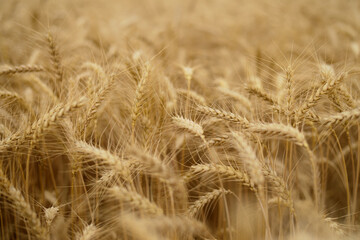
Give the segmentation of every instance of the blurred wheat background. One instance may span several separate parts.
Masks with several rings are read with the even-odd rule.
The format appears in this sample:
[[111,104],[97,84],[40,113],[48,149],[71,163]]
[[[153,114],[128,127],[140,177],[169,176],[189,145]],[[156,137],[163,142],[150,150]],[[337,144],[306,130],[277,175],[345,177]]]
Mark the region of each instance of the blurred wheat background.
[[359,185],[360,173],[360,98],[360,2],[355,0],[248,1],[244,0],[125,0],[114,1],[76,0],[0,0],[0,239],[80,240],[101,239],[147,240],[168,239],[228,239],[232,240],[253,239],[327,239],[359,239],[360,207]]

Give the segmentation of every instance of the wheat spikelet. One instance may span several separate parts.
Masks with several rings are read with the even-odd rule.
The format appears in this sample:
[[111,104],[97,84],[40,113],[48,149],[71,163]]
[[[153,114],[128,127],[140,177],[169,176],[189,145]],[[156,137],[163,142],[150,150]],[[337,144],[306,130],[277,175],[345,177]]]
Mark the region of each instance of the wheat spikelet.
[[75,141],[75,146],[73,151],[87,155],[90,157],[104,161],[107,164],[112,167],[117,171],[115,172],[124,178],[124,179],[129,180],[130,178],[130,165],[126,162],[125,162],[119,157],[113,154],[108,151],[92,146],[89,144],[83,141]]
[[93,224],[91,224],[87,226],[83,229],[82,233],[78,234],[77,235],[76,240],[89,240],[93,238],[95,236],[99,229]]
[[136,121],[140,113],[143,103],[143,99],[145,92],[145,85],[147,82],[149,77],[150,65],[148,64],[146,64],[145,68],[143,71],[143,73],[139,82],[136,89],[134,102],[133,104],[131,117],[132,119],[131,128],[132,126],[132,130],[134,133]]
[[186,180],[188,180],[197,174],[210,174],[214,175],[218,174],[223,177],[227,177],[236,179],[240,181],[244,186],[248,186],[251,190],[256,192],[255,185],[246,172],[239,170],[237,170],[230,166],[226,166],[218,164],[199,164],[191,166],[190,171],[185,177]]
[[14,144],[18,145],[22,144],[25,140],[30,140],[35,143],[39,138],[40,135],[60,118],[85,105],[86,100],[87,99],[83,97],[76,101],[66,104],[61,104],[56,106],[26,129],[25,133],[18,133],[11,136],[5,139],[0,142],[0,149],[4,150]]
[[36,89],[38,87],[40,88],[42,92],[44,92],[49,96],[50,96],[54,103],[59,103],[59,100],[52,90],[36,76],[35,75],[31,75],[28,77],[23,79],[33,85]]
[[27,136],[31,136],[33,140],[36,140],[45,130],[46,129],[56,122],[59,118],[63,117],[77,109],[78,109],[85,105],[86,101],[87,101],[85,97],[81,97],[79,100],[65,104],[57,105],[42,117],[31,125],[31,127],[26,130],[25,134],[26,138]]
[[143,221],[145,221],[143,217],[139,217],[134,214],[122,214],[119,218],[119,227],[123,229],[123,231],[133,239],[152,240],[156,240],[160,239],[160,236],[152,229],[154,228],[150,228],[148,223]]
[[174,174],[172,170],[168,167],[159,159],[145,152],[141,152],[139,149],[131,148],[129,149],[129,153],[132,157],[133,156],[139,160],[139,163],[147,167],[153,174],[157,176],[164,182],[168,183],[172,190],[176,190],[180,192],[185,190],[184,189],[183,182]]
[[141,124],[143,128],[144,132],[143,137],[144,135],[144,144],[148,142],[149,139],[151,134],[154,130],[154,128],[151,121],[150,120],[147,116],[143,115],[141,119]]
[[56,216],[58,215],[59,211],[59,207],[49,207],[51,208],[46,208],[44,209],[44,213],[47,225],[50,226]]
[[11,135],[11,131],[3,124],[0,124],[0,134],[2,139],[7,138]]
[[83,124],[81,124],[80,135],[81,136],[83,136],[86,130],[94,119],[96,119],[98,112],[99,108],[104,101],[111,90],[115,82],[114,76],[113,78],[112,76],[105,85],[99,89],[95,96],[92,100],[90,107],[87,112]]
[[61,63],[60,55],[52,35],[51,33],[48,33],[46,39],[48,43],[49,51],[49,52],[51,59],[53,70],[53,72],[55,76],[55,82],[61,82],[62,80],[63,75],[63,71]]
[[206,143],[206,142],[203,129],[201,125],[189,119],[184,118],[179,116],[180,117],[172,117],[173,122],[180,128],[185,129],[191,133],[199,137]]
[[110,193],[115,197],[121,201],[127,202],[131,206],[140,210],[146,213],[157,215],[163,215],[163,210],[158,206],[154,203],[149,201],[150,200],[133,191],[130,191],[122,187],[116,186],[109,188]]
[[356,104],[353,98],[347,91],[347,90],[340,86],[339,85],[336,89],[336,94],[343,99],[344,99],[345,103],[350,107],[353,108],[357,105]]
[[261,164],[256,155],[256,154],[245,138],[246,137],[243,137],[241,133],[232,132],[232,135],[235,140],[236,143],[240,150],[244,151],[243,158],[246,168],[249,173],[251,178],[256,185],[263,185],[264,181],[264,177],[261,170],[262,169]]
[[359,108],[352,109],[348,111],[341,112],[331,116],[332,117],[326,117],[322,119],[321,118],[321,123],[325,126],[329,127],[330,126],[336,126],[340,124],[344,124],[349,122],[357,120],[360,116],[360,108],[358,107]]
[[21,190],[16,189],[13,185],[8,179],[2,169],[0,167],[0,183],[2,187],[5,191],[7,196],[11,201],[12,206],[13,206],[19,215],[23,217],[28,225],[29,229],[36,238],[42,240],[48,240],[49,238],[47,231],[42,225],[41,222],[36,213],[31,207],[29,203],[25,199],[20,191]]
[[261,89],[256,87],[246,87],[246,91],[253,95],[257,96],[258,97],[273,106],[278,106],[279,104],[276,99],[271,96],[265,92]]
[[17,73],[24,73],[39,72],[44,71],[44,68],[42,66],[30,65],[20,65],[22,66],[10,67],[9,68],[2,70],[0,70],[0,76],[9,75],[11,75]]
[[287,97],[286,101],[287,107],[287,111],[290,113],[293,102],[292,92],[293,90],[293,78],[294,72],[291,65],[286,68],[286,75],[285,79],[286,81]]
[[330,65],[325,63],[321,63],[319,66],[319,70],[321,78],[323,83],[326,83],[329,79],[331,80],[335,78],[335,72],[334,68]]
[[169,99],[167,99],[167,106],[174,108],[176,107],[177,92],[175,88],[175,87],[169,77],[164,77],[163,80],[163,82],[168,93],[169,97]]
[[259,133],[263,136],[268,137],[279,137],[293,142],[298,145],[303,147],[306,151],[309,157],[309,161],[310,161],[313,172],[313,181],[314,193],[316,204],[318,207],[320,184],[318,180],[319,176],[319,172],[315,161],[315,157],[308,144],[306,140],[304,135],[299,131],[297,129],[287,125],[272,123],[268,124],[255,124],[250,128],[248,130],[254,133]]
[[272,137],[280,138],[291,141],[298,145],[303,146],[307,146],[307,143],[305,138],[303,134],[295,128],[288,125],[281,124],[275,123],[265,123],[267,124],[259,123],[255,123],[257,124],[253,124],[247,129],[249,132],[261,134],[264,137],[274,138]]
[[198,149],[204,150],[209,147],[216,146],[218,146],[222,144],[228,140],[229,136],[227,135],[223,135],[221,136],[212,138],[206,141],[206,143],[204,143],[198,147],[200,148]]
[[0,98],[3,98],[7,99],[12,102],[17,102],[22,109],[26,111],[28,111],[32,113],[32,109],[31,108],[25,101],[25,100],[16,93],[15,92],[11,92],[4,90],[0,90]]
[[105,72],[101,66],[95,63],[91,62],[87,62],[82,65],[82,68],[88,68],[94,71],[100,79],[106,79],[107,77],[106,73]]
[[221,93],[230,97],[237,101],[248,110],[251,110],[252,105],[249,99],[241,94],[235,91],[222,87],[218,87],[217,90]]
[[195,101],[197,103],[204,105],[206,104],[206,101],[204,97],[200,95],[196,92],[192,90],[180,89],[176,89],[176,93],[182,96],[183,97],[188,98],[188,97]]
[[322,86],[318,88],[316,92],[296,111],[296,116],[300,117],[301,116],[305,115],[309,110],[312,107],[318,102],[321,97],[322,96],[329,93],[331,91],[346,77],[346,74],[341,74],[339,77],[326,81]]
[[224,189],[216,189],[210,192],[209,192],[202,196],[191,205],[188,210],[188,215],[193,218],[194,217],[195,217],[198,211],[202,208],[208,203],[218,198],[222,195],[226,194],[231,193],[231,191]]
[[196,239],[199,237],[202,239],[214,239],[210,234],[205,224],[193,218],[185,216],[174,216],[170,217],[166,216],[156,216],[150,219],[144,219],[143,222],[144,223],[150,227],[148,228],[155,229],[157,232],[165,234],[172,230],[173,231],[180,233],[183,235],[185,234],[188,236],[194,235]]
[[342,111],[343,108],[339,98],[337,94],[337,89],[334,89],[334,90],[328,93],[328,96],[330,100],[331,100],[335,107],[338,111]]
[[199,106],[198,108],[197,106],[197,111],[201,112],[201,113],[225,120],[236,123],[240,124],[243,128],[248,128],[249,126],[249,121],[244,117],[239,116],[232,113],[221,110],[215,109],[205,106]]
[[290,190],[289,190],[287,185],[283,179],[283,178],[279,177],[276,172],[267,165],[263,163],[262,167],[262,171],[264,175],[272,185],[273,189],[276,194],[276,198],[272,199],[271,198],[268,202],[269,204],[276,203],[280,202],[281,203],[289,208],[291,212],[295,212],[291,195]]
[[345,232],[343,231],[338,223],[334,221],[335,220],[329,217],[325,217],[324,219],[325,223],[327,223],[332,231],[340,237],[344,237],[345,236]]

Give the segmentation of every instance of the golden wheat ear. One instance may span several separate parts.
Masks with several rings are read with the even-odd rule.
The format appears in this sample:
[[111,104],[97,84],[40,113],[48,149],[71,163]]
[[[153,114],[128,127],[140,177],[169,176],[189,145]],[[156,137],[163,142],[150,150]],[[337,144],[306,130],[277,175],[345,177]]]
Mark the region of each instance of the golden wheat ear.
[[55,84],[56,83],[58,83],[62,81],[63,79],[63,71],[61,62],[61,58],[59,53],[58,48],[55,42],[53,35],[49,32],[46,37],[47,43],[48,43],[49,53],[51,61],[51,70],[54,75]]
[[20,190],[14,187],[13,185],[6,176],[2,169],[0,167],[0,185],[4,190],[6,195],[10,200],[11,205],[19,216],[21,216],[25,221],[27,223],[28,229],[37,239],[44,240],[49,240],[49,235],[47,230],[42,224],[36,213],[32,208],[30,204],[25,199]]
[[195,109],[198,111],[203,114],[208,115],[213,117],[222,119],[230,122],[237,123],[245,129],[249,127],[249,121],[244,117],[242,117],[233,113],[222,110],[216,109],[210,107],[204,106],[199,106]]
[[130,206],[139,210],[144,213],[148,214],[157,215],[163,215],[163,209],[158,206],[147,198],[141,195],[134,191],[128,190],[125,188],[117,186],[115,186],[111,188],[110,187],[109,191],[111,195],[118,199],[122,202],[126,203]]
[[188,172],[184,178],[187,182],[198,175],[210,175],[215,176],[219,175],[223,179],[234,179],[239,181],[243,185],[249,187],[249,189],[255,192],[257,192],[257,190],[254,183],[247,173],[245,171],[234,169],[234,168],[230,166],[226,166],[219,164],[199,164],[195,165],[192,165],[189,172]]
[[20,65],[22,66],[8,67],[4,67],[4,69],[1,69],[0,72],[0,76],[10,75],[18,73],[28,73],[37,72],[41,72],[45,70],[44,67],[40,66],[32,65]]
[[190,206],[189,205],[188,214],[191,218],[196,217],[197,213],[208,203],[217,199],[222,195],[231,193],[231,191],[223,189],[216,189],[203,195]]

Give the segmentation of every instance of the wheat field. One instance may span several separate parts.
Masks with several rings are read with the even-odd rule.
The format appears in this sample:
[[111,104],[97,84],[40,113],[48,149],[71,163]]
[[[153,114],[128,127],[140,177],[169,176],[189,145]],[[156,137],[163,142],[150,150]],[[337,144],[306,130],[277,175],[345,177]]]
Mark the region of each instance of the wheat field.
[[112,239],[137,240],[264,239],[268,240],[285,239],[301,240],[314,239],[360,239],[360,207],[360,2],[356,0],[300,0],[296,1],[276,0],[154,0],[103,0],[0,0],[0,239],[79,240]]

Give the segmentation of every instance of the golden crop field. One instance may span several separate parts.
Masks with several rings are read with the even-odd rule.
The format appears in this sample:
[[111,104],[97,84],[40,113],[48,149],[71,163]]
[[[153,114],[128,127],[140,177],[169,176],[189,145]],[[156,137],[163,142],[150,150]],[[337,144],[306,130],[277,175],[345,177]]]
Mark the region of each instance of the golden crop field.
[[210,240],[219,239],[236,240],[263,239],[267,240],[360,239],[360,0],[125,0],[0,0],[0,240],[116,240]]

